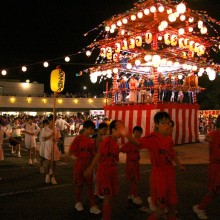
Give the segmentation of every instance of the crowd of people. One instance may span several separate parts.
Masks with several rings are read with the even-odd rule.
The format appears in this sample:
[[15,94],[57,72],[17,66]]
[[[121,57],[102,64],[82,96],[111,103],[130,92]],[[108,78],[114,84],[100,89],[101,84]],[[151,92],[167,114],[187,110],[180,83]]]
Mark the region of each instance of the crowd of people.
[[136,77],[132,74],[129,79],[124,76],[122,76],[118,79],[111,92],[114,93],[114,104],[129,103],[149,103],[153,102],[153,98],[155,90],[158,90],[158,101],[161,102],[189,103],[194,103],[193,97],[197,92],[192,90],[186,81],[170,74],[168,74],[166,78],[162,73],[158,73],[158,85],[159,86],[155,87],[154,79],[149,76],[141,75],[140,77]]
[[204,115],[201,114],[199,117],[199,133],[202,134],[206,134],[211,131],[216,129],[216,126],[217,116],[211,115],[206,115],[202,114]]
[[[129,186],[128,198],[136,205],[141,205],[142,201],[138,191],[138,183],[140,180],[140,168],[139,163],[141,150],[146,148],[149,152],[149,156],[152,167],[150,177],[150,181],[149,196],[148,201],[151,212],[147,219],[152,220],[166,219],[169,220],[177,220],[176,213],[176,207],[178,199],[176,188],[174,165],[175,163],[182,170],[186,170],[179,160],[173,148],[172,132],[174,127],[174,124],[168,112],[157,112],[154,116],[154,131],[146,136],[142,137],[143,129],[139,126],[135,126],[131,135],[121,120],[114,120],[110,121],[107,119],[94,122],[91,118],[82,118],[82,127],[73,140],[65,156],[66,158],[75,157],[73,176],[74,174],[75,196],[76,199],[75,208],[79,213],[84,210],[82,198],[83,187],[87,187],[90,204],[90,213],[98,215],[102,212],[103,220],[111,220],[111,216],[113,203],[113,197],[120,192],[118,179],[117,166],[120,152],[126,154],[126,176]],[[65,135],[62,136],[62,131],[70,129],[71,125],[60,114],[55,118],[51,115],[47,117],[36,117],[28,116],[18,117],[0,117],[1,130],[9,140],[11,147],[11,153],[21,157],[20,149],[22,138],[24,138],[25,147],[29,150],[28,164],[38,164],[36,150],[36,140],[39,139],[40,145],[39,151],[40,165],[40,173],[45,173],[45,183],[56,185],[56,163],[60,158],[60,154],[65,153],[63,147]],[[209,178],[208,192],[198,205],[193,205],[193,210],[199,219],[208,219],[205,212],[206,207],[209,205],[219,192],[220,187],[220,175],[219,171],[220,152],[219,148],[220,142],[220,115],[215,119],[215,126],[213,130],[208,133],[205,139],[209,144],[210,151]],[[103,207],[101,209],[96,205],[95,194],[103,199]],[[122,137],[128,138],[126,142],[119,145],[118,139]]]

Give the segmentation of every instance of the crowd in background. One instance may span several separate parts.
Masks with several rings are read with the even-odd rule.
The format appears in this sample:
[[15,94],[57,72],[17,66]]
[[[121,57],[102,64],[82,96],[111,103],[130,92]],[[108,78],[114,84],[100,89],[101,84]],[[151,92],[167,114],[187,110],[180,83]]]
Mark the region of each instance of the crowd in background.
[[[65,133],[68,135],[78,135],[83,126],[84,121],[89,119],[93,121],[95,124],[96,128],[98,128],[99,124],[104,121],[104,117],[103,115],[99,116],[96,116],[84,114],[79,116],[75,115],[62,115],[62,117],[69,125],[70,126],[65,126]],[[16,115],[10,115],[4,114],[6,115],[0,115],[0,124],[6,129],[10,127],[12,125],[15,118],[18,118],[18,121],[20,125],[21,125],[25,124],[30,116],[25,114]],[[42,127],[42,124],[43,120],[47,118],[47,115],[37,115],[33,117],[33,123],[35,123],[38,127]]]
[[199,118],[199,134],[207,134],[208,132],[216,129],[216,124],[217,116],[213,115],[200,115]]
[[[65,126],[65,133],[68,135],[78,135],[83,126],[83,122],[88,119],[92,120],[95,124],[96,128],[98,128],[99,124],[106,120],[106,119],[104,115],[98,116],[88,115],[84,114],[79,116],[74,115],[68,116],[70,115],[63,115],[62,118],[70,125],[69,127]],[[199,115],[198,123],[199,129],[199,134],[205,134],[212,130],[216,129],[216,122],[217,116],[213,115]],[[0,115],[0,124],[3,126],[10,127],[10,126],[13,122],[14,118],[17,117],[20,125],[26,123],[29,117],[29,116],[25,114],[22,114],[17,116],[13,115]],[[34,117],[33,122],[39,126],[37,127],[42,127],[42,122],[46,117],[46,115],[37,115],[35,116]]]
[[158,100],[161,102],[165,102],[188,103],[194,103],[193,95],[197,95],[195,91],[191,91],[189,87],[184,85],[184,80],[170,74],[169,73],[166,78],[162,73],[158,73],[158,88],[155,89],[153,77],[142,75],[139,78],[133,75],[128,78],[122,75],[117,81],[113,88],[112,87],[111,93],[115,92],[114,99],[115,104],[127,103],[147,103],[153,102],[153,97],[156,89],[158,90]]

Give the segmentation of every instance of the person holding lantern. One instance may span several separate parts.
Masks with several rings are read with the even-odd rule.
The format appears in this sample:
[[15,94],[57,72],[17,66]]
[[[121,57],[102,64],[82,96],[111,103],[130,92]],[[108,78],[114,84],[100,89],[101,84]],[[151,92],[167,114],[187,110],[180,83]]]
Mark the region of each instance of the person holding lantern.
[[54,126],[53,121],[53,115],[50,115],[48,118],[48,124],[46,123],[44,128],[42,129],[41,134],[41,139],[45,142],[44,145],[44,158],[47,160],[46,165],[45,171],[46,173],[45,179],[45,183],[51,183],[54,185],[58,184],[55,178],[56,168],[56,160],[57,162],[60,158],[60,153],[58,147],[58,142],[60,137],[61,137],[59,129]]

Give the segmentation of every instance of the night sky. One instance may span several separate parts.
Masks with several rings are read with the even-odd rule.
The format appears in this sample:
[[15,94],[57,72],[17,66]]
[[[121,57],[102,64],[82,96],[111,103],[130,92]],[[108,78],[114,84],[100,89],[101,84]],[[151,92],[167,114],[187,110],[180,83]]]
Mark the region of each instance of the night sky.
[[[104,82],[94,85],[90,81],[88,73],[78,77],[76,75],[79,71],[91,66],[94,64],[94,59],[90,59],[83,55],[77,54],[84,48],[100,33],[95,30],[90,33],[85,37],[84,34],[96,27],[104,21],[117,14],[133,7],[133,3],[138,1],[132,0],[81,0],[77,2],[72,0],[21,0],[17,1],[13,0],[2,0],[0,6],[1,10],[0,17],[0,70],[7,69],[7,76],[0,75],[0,79],[18,79],[24,81],[28,78],[31,82],[35,81],[41,83],[45,83],[45,91],[50,93],[50,88],[49,84],[51,71],[59,64],[66,74],[65,90],[74,93],[81,90],[86,85],[89,90],[99,89],[101,92],[105,86]],[[214,18],[219,19],[220,0],[188,0],[188,7],[196,9],[206,9],[209,15],[212,15]],[[70,55],[71,60],[68,64],[63,60],[66,55]],[[20,70],[22,65],[27,65],[28,70],[25,73]],[[43,67],[43,61],[49,61],[50,64],[48,68]]]

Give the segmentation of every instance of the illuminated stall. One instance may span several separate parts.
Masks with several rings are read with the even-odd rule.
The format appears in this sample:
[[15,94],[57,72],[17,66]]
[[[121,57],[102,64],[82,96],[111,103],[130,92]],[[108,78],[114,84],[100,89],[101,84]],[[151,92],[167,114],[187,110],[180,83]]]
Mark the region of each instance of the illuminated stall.
[[[153,130],[153,116],[157,111],[162,110],[168,111],[177,125],[173,136],[176,144],[180,144],[194,142],[198,141],[198,115],[199,107],[196,100],[196,94],[205,90],[198,85],[198,78],[204,74],[208,74],[209,80],[214,80],[219,69],[219,65],[213,63],[210,57],[210,52],[219,50],[219,38],[217,32],[219,26],[219,22],[207,15],[206,11],[197,11],[189,9],[184,3],[175,4],[173,1],[153,0],[137,2],[132,9],[123,13],[116,15],[105,21],[98,27],[102,29],[97,37],[86,49],[86,55],[91,56],[92,52],[98,49],[99,51],[95,66],[88,69],[91,81],[95,84],[99,79],[108,78],[112,78],[112,88],[107,87],[105,92],[106,96],[110,94],[112,98],[112,102],[106,104],[105,108],[106,116],[112,119],[122,119],[131,131],[133,126],[140,125],[144,128],[144,134],[147,134]],[[119,87],[121,78],[125,78],[128,84],[132,77],[137,81],[137,86],[131,87],[131,85],[121,88]],[[136,101],[132,102],[128,98],[125,100],[120,99],[123,90],[126,90],[128,97],[132,95],[131,92],[136,92],[137,96]],[[138,86],[145,76],[149,82],[151,79],[151,84],[146,84],[142,87]],[[151,98],[137,100],[142,90],[142,94],[147,94]],[[185,99],[185,94],[189,98]]]

